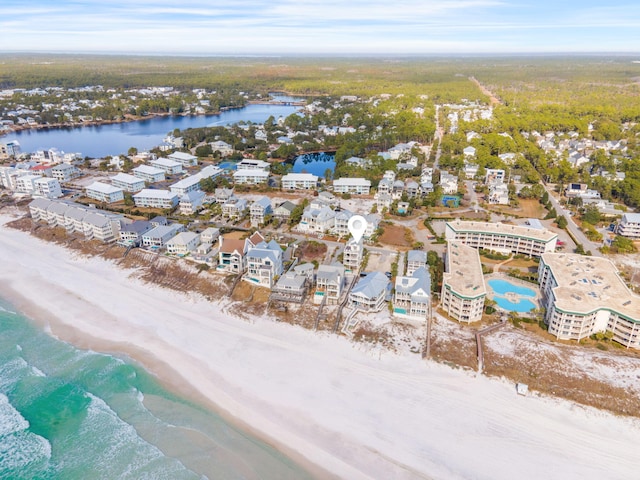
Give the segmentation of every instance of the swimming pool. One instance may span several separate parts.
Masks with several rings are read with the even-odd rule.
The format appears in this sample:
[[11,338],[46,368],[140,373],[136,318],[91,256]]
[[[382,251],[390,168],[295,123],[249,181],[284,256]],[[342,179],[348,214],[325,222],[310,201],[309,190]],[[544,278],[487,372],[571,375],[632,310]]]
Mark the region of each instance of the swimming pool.
[[523,313],[528,312],[538,307],[532,300],[522,297],[529,297],[534,300],[536,293],[533,289],[514,284],[504,279],[491,279],[486,281],[493,292],[493,299],[499,307],[505,310]]
[[516,303],[512,302],[508,299],[504,297],[498,296],[494,296],[495,301],[499,307],[505,310],[519,312],[519,313],[528,312],[536,308],[536,305],[528,299],[521,299]]
[[501,279],[491,279],[487,282],[496,295],[503,295],[507,293],[512,293],[523,296],[530,297],[535,297],[536,295],[535,291],[529,288],[513,284],[505,280]]

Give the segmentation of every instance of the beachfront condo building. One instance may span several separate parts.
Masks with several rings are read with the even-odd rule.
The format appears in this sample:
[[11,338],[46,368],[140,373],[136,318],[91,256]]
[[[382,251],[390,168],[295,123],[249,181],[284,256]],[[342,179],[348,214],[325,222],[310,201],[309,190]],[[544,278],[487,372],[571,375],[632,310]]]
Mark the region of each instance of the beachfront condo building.
[[60,184],[57,179],[44,177],[34,180],[33,184],[34,186],[34,190],[33,195],[40,196],[53,199],[54,198],[58,198],[63,196]]
[[61,183],[68,182],[78,177],[82,174],[81,170],[74,166],[69,164],[64,163],[62,164],[58,164],[51,168],[51,173],[52,177],[57,179]]
[[443,276],[441,295],[441,308],[451,317],[461,322],[469,323],[481,320],[486,296],[486,289],[479,254],[477,250],[459,241],[449,241],[445,255],[445,272]]
[[450,241],[455,240],[472,247],[505,253],[512,253],[538,257],[545,253],[555,251],[558,235],[548,230],[508,224],[456,220],[446,223],[445,238]]
[[613,263],[604,258],[565,253],[546,253],[541,258],[538,271],[540,288],[546,313],[545,321],[551,334],[562,340],[579,340],[599,332],[612,332],[613,340],[629,348],[640,349],[640,297],[632,293],[620,277]]

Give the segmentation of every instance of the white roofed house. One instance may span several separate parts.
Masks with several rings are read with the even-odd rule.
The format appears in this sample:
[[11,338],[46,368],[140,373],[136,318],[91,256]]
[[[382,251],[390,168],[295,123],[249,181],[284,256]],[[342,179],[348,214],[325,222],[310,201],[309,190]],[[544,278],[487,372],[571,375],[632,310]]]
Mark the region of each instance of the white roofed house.
[[476,151],[475,147],[471,146],[469,146],[463,149],[463,153],[465,157],[475,157],[476,155]]
[[233,146],[221,140],[209,143],[214,153],[217,151],[224,157],[233,154],[234,151]]
[[371,181],[363,178],[348,178],[340,178],[333,181],[334,193],[346,193],[361,194],[368,195],[370,191]]
[[343,265],[337,263],[332,265],[319,265],[316,277],[316,286],[314,296],[314,304],[320,304],[323,300],[328,304],[338,304],[344,287],[345,277],[345,270]]
[[640,238],[640,213],[624,213],[619,224],[617,228],[617,233],[622,236],[630,238]]
[[444,194],[453,194],[457,193],[458,189],[458,180],[457,176],[448,173],[443,171],[440,175],[440,185]]
[[123,189],[107,184],[99,182],[93,182],[92,184],[86,187],[86,196],[101,202],[110,203],[120,202],[124,200],[124,193]]
[[248,207],[247,204],[247,199],[232,198],[222,206],[222,212],[223,216],[229,219],[239,219],[243,216]]
[[126,192],[136,193],[145,188],[145,181],[135,176],[124,173],[119,173],[110,179],[113,186],[121,189]]
[[170,239],[166,244],[167,253],[182,256],[187,255],[195,251],[200,241],[200,235],[193,232],[180,232]]
[[250,216],[251,226],[256,227],[260,225],[265,223],[265,217],[272,214],[273,212],[271,201],[268,197],[265,196],[256,201],[252,203],[249,209],[250,211]]
[[192,215],[196,213],[201,210],[206,194],[199,190],[194,190],[196,191],[191,191],[181,196],[179,202],[179,206],[180,214],[185,215]]
[[158,226],[150,230],[142,235],[142,246],[153,248],[155,249],[164,247],[168,241],[178,233],[184,230],[184,227],[180,224],[174,223],[176,224]]
[[490,185],[489,190],[488,197],[488,201],[490,204],[509,205],[509,200],[508,185],[503,183],[495,183]]
[[140,165],[132,170],[134,176],[139,178],[147,183],[155,183],[164,181],[165,177],[165,170],[151,166],[147,165]]
[[179,196],[177,194],[167,190],[145,189],[132,196],[136,207],[144,207],[168,209],[174,208],[178,203]]
[[283,270],[282,259],[282,250],[279,244],[272,240],[269,242],[261,242],[257,245],[248,249],[246,256],[247,271],[243,279],[260,286],[271,288],[275,282],[275,278],[282,274]]
[[167,158],[158,158],[150,162],[151,166],[164,171],[168,175],[172,175],[182,173],[183,169],[183,163]]
[[390,290],[390,283],[388,278],[381,272],[370,272],[356,284],[349,294],[348,301],[348,306],[365,312],[376,312],[382,310],[386,298]]
[[168,156],[169,159],[180,163],[184,168],[198,165],[197,164],[197,157],[193,155],[187,153],[181,152],[174,152]]
[[431,277],[429,272],[425,267],[421,266],[409,275],[396,277],[395,286],[395,291],[393,299],[393,315],[399,318],[413,320],[423,321],[427,319],[430,312],[431,298]]
[[343,263],[345,267],[353,271],[358,271],[361,265],[364,253],[364,247],[362,238],[357,243],[354,238],[350,238],[344,248],[343,255]]
[[233,174],[233,179],[236,184],[249,184],[253,185],[265,183],[268,181],[269,176],[269,172],[263,170],[251,169],[244,169],[242,170],[236,170]]
[[300,223],[298,225],[297,229],[302,232],[323,233],[327,232],[333,228],[335,224],[334,218],[336,214],[329,206],[325,205],[318,209],[313,207],[311,205],[304,210]]
[[289,190],[302,189],[306,190],[311,189],[316,189],[318,181],[318,177],[315,175],[307,173],[290,173],[285,175],[281,179],[281,186],[283,190]]
[[505,170],[501,169],[486,169],[485,184],[490,185],[503,184],[505,180]]
[[427,267],[427,252],[419,250],[411,250],[407,252],[407,263],[406,276],[412,276],[413,272],[422,267],[425,268]]

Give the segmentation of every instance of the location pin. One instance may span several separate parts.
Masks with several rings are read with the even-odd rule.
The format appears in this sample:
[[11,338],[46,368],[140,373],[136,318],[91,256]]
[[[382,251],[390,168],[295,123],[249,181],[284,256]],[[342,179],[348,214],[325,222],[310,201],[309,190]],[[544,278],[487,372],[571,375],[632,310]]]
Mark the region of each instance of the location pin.
[[355,241],[359,242],[363,235],[366,229],[367,225],[367,220],[363,216],[359,215],[354,215],[349,219],[348,224],[348,228]]

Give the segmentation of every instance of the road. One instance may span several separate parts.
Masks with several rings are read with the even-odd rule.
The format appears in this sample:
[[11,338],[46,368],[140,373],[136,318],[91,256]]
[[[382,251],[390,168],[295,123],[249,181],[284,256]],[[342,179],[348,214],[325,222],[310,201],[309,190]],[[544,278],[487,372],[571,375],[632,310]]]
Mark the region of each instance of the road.
[[576,240],[583,245],[585,251],[590,251],[595,256],[603,256],[599,249],[602,245],[590,241],[575,223],[572,217],[567,210],[563,208],[558,199],[554,196],[552,191],[547,184],[543,183],[543,185],[548,194],[550,201],[558,216],[563,215],[567,220],[567,229]]

